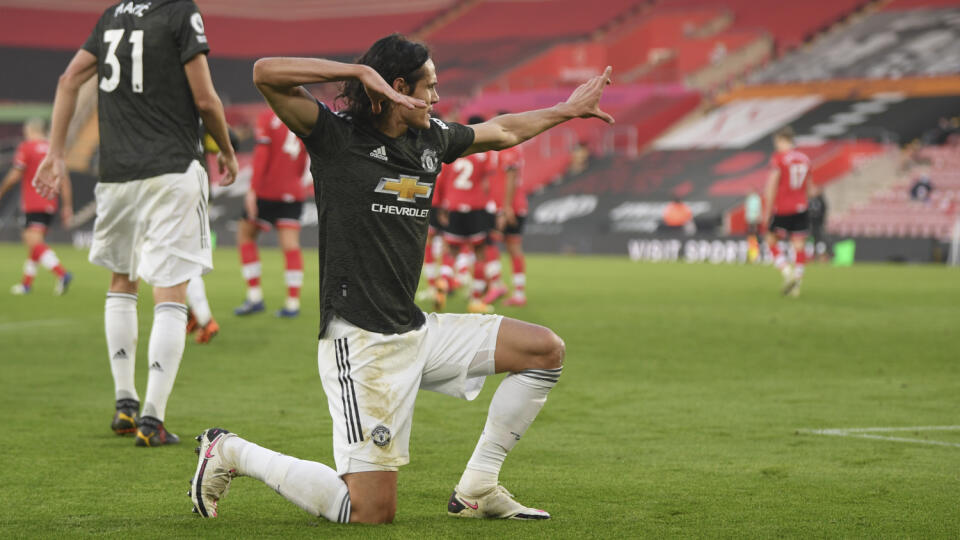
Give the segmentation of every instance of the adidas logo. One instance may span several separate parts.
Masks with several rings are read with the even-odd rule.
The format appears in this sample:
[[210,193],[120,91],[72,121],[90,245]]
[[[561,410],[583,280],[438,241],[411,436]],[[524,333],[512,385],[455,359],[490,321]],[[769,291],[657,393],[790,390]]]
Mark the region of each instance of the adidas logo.
[[119,352],[118,350],[113,357],[115,359],[128,359],[127,353],[126,353],[125,349],[120,348]]
[[154,369],[159,371],[162,372],[164,371],[162,367],[159,362],[155,361],[149,367],[150,369]]
[[383,161],[389,161],[386,153],[385,146],[380,146],[370,152],[370,156]]

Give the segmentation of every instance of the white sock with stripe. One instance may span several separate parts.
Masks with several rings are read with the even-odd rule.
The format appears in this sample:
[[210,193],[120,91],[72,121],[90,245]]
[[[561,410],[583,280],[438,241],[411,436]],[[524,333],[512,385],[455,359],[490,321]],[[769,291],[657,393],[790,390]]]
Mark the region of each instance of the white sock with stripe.
[[513,373],[504,378],[497,390],[491,402],[485,427],[457,487],[457,491],[468,496],[478,496],[497,486],[500,469],[507,454],[521,438],[546,402],[547,394],[556,385],[563,368],[544,370],[528,370],[518,373]]
[[332,522],[348,523],[350,519],[350,501],[348,487],[335,470],[321,463],[297,459],[262,447],[238,437],[228,437],[222,441],[222,449],[228,462],[234,465],[238,474],[252,477],[264,483],[288,500],[314,516],[323,517]]
[[111,369],[115,385],[115,391],[116,399],[131,399],[139,401],[139,397],[135,386],[135,363],[138,334],[137,295],[117,292],[107,292],[104,317],[106,338]]
[[143,407],[142,416],[154,417],[162,422],[164,418],[166,405],[173,387],[185,347],[185,332],[187,320],[187,305],[173,302],[162,302],[155,305],[153,323],[148,350],[149,372],[145,402]]

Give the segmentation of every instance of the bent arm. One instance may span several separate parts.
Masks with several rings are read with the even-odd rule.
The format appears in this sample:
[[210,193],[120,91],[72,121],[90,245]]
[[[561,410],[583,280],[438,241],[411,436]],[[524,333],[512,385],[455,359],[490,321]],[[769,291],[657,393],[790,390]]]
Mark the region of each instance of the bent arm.
[[342,81],[361,77],[364,70],[371,70],[368,67],[356,64],[347,64],[323,59],[303,58],[280,58],[262,58],[254,64],[253,75],[254,84],[280,119],[296,134],[303,136],[312,132],[319,112],[316,100],[303,85],[310,84]]

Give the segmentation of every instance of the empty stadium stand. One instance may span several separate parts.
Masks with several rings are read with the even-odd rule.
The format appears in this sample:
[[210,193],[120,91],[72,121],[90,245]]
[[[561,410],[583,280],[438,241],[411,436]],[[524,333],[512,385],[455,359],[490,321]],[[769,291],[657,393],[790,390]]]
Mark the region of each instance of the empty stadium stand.
[[844,79],[871,78],[897,79],[914,76],[955,75],[960,64],[960,7],[953,3],[953,7],[936,9],[919,9],[884,11],[872,14],[849,26],[827,36],[801,51],[797,51],[751,76],[750,83],[774,83]]
[[796,47],[819,32],[826,29],[840,19],[867,4],[865,0],[810,0],[799,2],[778,2],[773,10],[768,0],[663,0],[659,5],[679,9],[711,7],[722,7],[728,9],[733,15],[732,29],[747,30],[756,30],[761,29],[771,33],[775,37],[778,52],[783,52]]
[[[618,16],[626,16],[643,2],[636,0],[608,0],[585,2],[581,0],[525,1],[482,0],[474,3],[457,17],[422,37],[431,43],[438,44],[484,42],[503,39],[550,39],[583,37],[609,23]],[[563,13],[562,17],[546,17],[547,13]]]
[[[946,240],[952,232],[954,225],[960,217],[960,149],[950,146],[925,148],[920,154],[920,158],[931,160],[931,165],[920,170],[915,169],[901,175],[893,184],[873,191],[863,200],[850,206],[846,211],[832,218],[827,229],[832,233],[845,236],[915,237],[930,237]],[[929,177],[934,187],[928,199],[916,201],[911,195],[912,184],[920,175]]]

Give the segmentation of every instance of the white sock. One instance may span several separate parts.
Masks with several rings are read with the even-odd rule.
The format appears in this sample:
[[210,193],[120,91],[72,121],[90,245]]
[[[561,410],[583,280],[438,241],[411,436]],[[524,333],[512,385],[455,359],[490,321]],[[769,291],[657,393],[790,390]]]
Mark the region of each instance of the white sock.
[[212,319],[212,313],[207,298],[203,278],[198,276],[189,280],[186,291],[187,299],[187,303],[190,307],[199,325],[204,326]]
[[455,257],[454,269],[455,273],[459,274],[468,273],[473,266],[475,258],[475,254],[471,252],[461,252]]
[[28,258],[24,261],[23,272],[24,276],[35,277],[37,272],[37,267],[35,262]]
[[500,384],[491,402],[485,427],[457,487],[458,492],[473,496],[480,495],[497,486],[499,473],[507,454],[520,439],[535,418],[546,401],[547,395],[556,383],[563,368],[546,370],[529,370],[508,375]]
[[263,301],[263,295],[262,290],[260,286],[256,286],[254,287],[248,287],[247,292],[247,300],[251,302],[251,303],[255,303]]
[[526,282],[525,277],[525,273],[518,273],[513,275],[512,280],[515,291],[519,292],[522,297]]
[[298,311],[300,308],[300,299],[298,298],[288,296],[285,301],[284,307],[289,311]]
[[109,358],[115,386],[115,395],[117,400],[124,399],[140,400],[135,385],[135,361],[138,337],[137,295],[117,292],[108,292],[105,304],[105,331]]
[[52,270],[59,265],[59,260],[55,253],[52,249],[47,248],[40,256],[39,262],[44,268],[48,270]]
[[348,523],[350,519],[350,501],[348,487],[333,469],[320,463],[302,460],[264,448],[238,437],[226,437],[222,443],[222,449],[228,462],[234,464],[238,474],[252,477],[266,484],[282,496],[314,516],[323,517],[332,522]]
[[142,416],[151,416],[163,422],[167,402],[173,387],[185,346],[185,333],[187,318],[187,310],[184,304],[172,302],[162,302],[155,306],[153,323],[148,350],[149,372],[146,395]]

